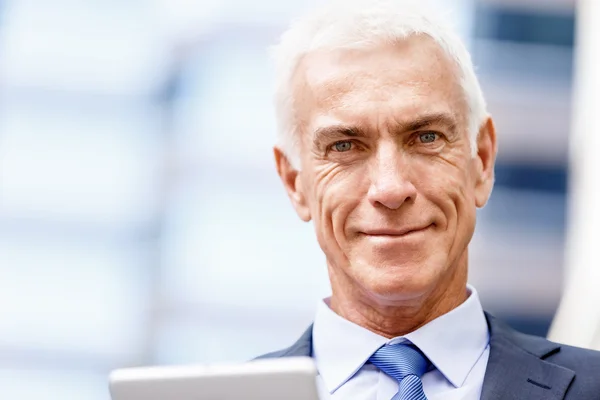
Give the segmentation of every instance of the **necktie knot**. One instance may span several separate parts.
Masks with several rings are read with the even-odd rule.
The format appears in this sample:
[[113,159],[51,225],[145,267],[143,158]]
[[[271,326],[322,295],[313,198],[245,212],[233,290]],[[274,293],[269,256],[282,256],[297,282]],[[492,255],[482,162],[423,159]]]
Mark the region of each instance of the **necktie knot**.
[[400,343],[401,344],[385,345],[378,350],[370,357],[370,362],[390,376],[400,381],[405,377],[409,375],[414,375],[420,378],[430,368],[430,363],[426,356],[420,352],[417,348],[411,345]]
[[383,346],[370,357],[369,361],[385,373],[399,382],[399,391],[393,400],[402,400],[407,399],[414,400],[426,400],[422,385],[420,378],[428,371],[431,365],[427,357],[414,346],[401,343],[402,344],[387,345]]

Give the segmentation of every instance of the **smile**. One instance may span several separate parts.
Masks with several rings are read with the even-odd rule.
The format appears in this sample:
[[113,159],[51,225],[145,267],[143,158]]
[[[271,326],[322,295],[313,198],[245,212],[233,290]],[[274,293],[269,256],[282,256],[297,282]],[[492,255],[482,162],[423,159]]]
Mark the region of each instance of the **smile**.
[[360,232],[363,235],[371,237],[376,238],[388,239],[403,238],[416,234],[424,232],[430,228],[435,224],[431,224],[424,227],[414,227],[399,229],[395,228],[371,229]]

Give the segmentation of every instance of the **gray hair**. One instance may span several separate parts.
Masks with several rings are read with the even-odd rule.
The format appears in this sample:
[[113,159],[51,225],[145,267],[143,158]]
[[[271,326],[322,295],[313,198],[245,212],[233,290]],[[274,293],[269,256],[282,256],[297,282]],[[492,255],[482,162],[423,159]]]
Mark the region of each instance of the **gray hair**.
[[368,48],[384,43],[394,43],[416,35],[426,35],[432,38],[458,66],[461,84],[469,111],[468,124],[472,155],[476,154],[476,140],[481,125],[488,116],[486,102],[474,70],[470,54],[459,37],[434,8],[423,0],[334,0],[327,6],[305,17],[294,22],[282,36],[279,44],[273,48],[276,74],[275,89],[275,104],[278,132],[277,145],[295,168],[300,169],[299,140],[299,131],[295,116],[293,79],[299,64],[305,55],[319,50],[352,49]]

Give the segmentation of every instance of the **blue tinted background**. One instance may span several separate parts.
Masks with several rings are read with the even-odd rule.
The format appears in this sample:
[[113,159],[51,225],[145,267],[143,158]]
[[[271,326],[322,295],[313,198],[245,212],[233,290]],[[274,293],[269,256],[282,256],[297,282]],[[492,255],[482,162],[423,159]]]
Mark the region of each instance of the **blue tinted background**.
[[[324,261],[310,225],[299,223],[274,172],[271,150],[276,134],[270,95],[273,75],[266,52],[292,17],[318,1],[145,1],[5,0],[0,3],[0,379],[3,399],[107,399],[106,379],[109,369],[131,365],[240,361],[293,342],[311,320],[317,301],[329,293]],[[490,204],[480,212],[476,236],[472,244],[470,281],[478,288],[485,307],[525,331],[545,334],[559,300],[561,286],[573,45],[573,8],[568,1],[540,1],[519,7],[518,2],[461,0],[451,2],[458,26],[470,47],[499,132],[500,152],[497,168],[497,184]]]

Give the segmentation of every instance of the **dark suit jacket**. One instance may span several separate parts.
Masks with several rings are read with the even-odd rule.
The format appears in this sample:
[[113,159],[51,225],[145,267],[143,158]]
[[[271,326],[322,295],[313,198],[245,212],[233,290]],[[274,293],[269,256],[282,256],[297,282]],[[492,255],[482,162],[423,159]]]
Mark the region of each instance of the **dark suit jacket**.
[[[600,352],[553,343],[543,338],[519,333],[486,313],[486,317],[490,331],[490,354],[483,385],[481,400],[560,400],[600,400]],[[312,325],[295,344],[286,349],[259,357],[260,358],[275,358],[301,356],[312,356]]]

